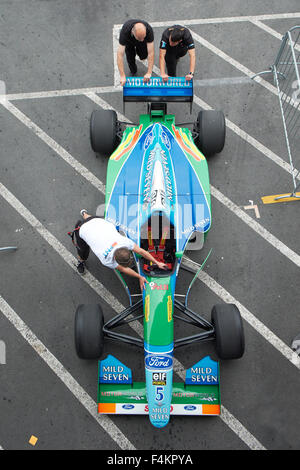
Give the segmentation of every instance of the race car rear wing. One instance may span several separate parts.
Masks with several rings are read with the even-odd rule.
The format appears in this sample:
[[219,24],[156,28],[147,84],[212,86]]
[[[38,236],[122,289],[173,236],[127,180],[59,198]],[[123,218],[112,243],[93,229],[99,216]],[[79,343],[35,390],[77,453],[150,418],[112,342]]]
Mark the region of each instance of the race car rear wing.
[[164,82],[161,77],[151,78],[149,82],[144,83],[143,77],[128,77],[123,88],[123,107],[125,112],[125,102],[132,102],[162,103],[173,102],[189,102],[192,112],[193,92],[193,80],[188,81],[183,77],[169,77],[168,81]]

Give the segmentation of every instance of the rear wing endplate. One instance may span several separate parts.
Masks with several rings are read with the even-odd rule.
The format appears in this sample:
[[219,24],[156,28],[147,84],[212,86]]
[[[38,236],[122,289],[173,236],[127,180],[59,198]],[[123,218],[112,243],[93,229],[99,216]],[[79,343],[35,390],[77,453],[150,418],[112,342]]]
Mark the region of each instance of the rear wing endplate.
[[159,102],[163,103],[170,102],[189,102],[192,112],[193,92],[193,80],[188,81],[183,77],[169,77],[168,81],[164,82],[161,77],[151,78],[149,82],[144,82],[142,77],[128,77],[123,88],[123,108],[125,112],[125,102],[142,102],[155,103]]

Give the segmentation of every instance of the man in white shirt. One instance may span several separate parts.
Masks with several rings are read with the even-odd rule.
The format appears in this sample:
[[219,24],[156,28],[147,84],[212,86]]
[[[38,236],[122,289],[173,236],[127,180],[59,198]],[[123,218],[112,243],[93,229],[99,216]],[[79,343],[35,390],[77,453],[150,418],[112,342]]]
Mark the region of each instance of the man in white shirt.
[[77,222],[75,229],[76,246],[79,260],[77,267],[78,273],[83,274],[85,269],[85,262],[89,256],[90,248],[94,253],[98,257],[102,264],[112,269],[117,269],[122,273],[138,278],[141,290],[145,288],[146,279],[131,268],[133,261],[132,251],[140,255],[146,259],[154,263],[161,269],[166,269],[166,265],[156,260],[151,254],[139,247],[131,240],[118,232],[113,224],[100,217],[94,217],[88,214],[86,210],[82,210],[81,214],[84,220]]

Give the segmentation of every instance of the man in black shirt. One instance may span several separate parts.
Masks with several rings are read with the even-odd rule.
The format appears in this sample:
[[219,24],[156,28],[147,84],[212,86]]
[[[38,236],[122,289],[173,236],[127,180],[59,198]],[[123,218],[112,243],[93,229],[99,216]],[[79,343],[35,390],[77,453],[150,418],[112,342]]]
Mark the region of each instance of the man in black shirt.
[[147,72],[144,76],[144,81],[149,81],[151,77],[154,61],[154,36],[152,27],[146,22],[141,20],[133,19],[124,23],[120,32],[119,41],[119,45],[117,53],[117,63],[120,75],[120,82],[122,86],[125,84],[126,80],[124,69],[124,52],[126,55],[127,61],[132,75],[136,75],[137,69],[135,59],[136,53],[142,61],[148,57],[148,68]]
[[[190,31],[186,28],[179,25],[174,25],[163,32],[160,44],[160,54],[159,58],[160,70],[163,81],[167,81],[169,76],[176,76],[176,68],[179,58],[184,56],[188,51],[190,58],[189,73],[185,76],[186,80],[190,80],[193,78],[195,67],[195,45]],[[165,63],[167,67],[167,75],[165,71]]]

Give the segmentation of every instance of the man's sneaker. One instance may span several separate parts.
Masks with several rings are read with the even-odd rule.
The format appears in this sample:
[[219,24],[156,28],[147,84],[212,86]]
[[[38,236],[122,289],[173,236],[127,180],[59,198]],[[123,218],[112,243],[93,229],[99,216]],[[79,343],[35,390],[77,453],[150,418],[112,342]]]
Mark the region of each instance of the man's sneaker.
[[80,211],[81,216],[83,217],[85,213],[88,213],[87,210],[83,209]]
[[77,266],[77,270],[79,274],[84,274],[85,270],[85,266],[84,262],[80,262],[82,261],[78,262]]

